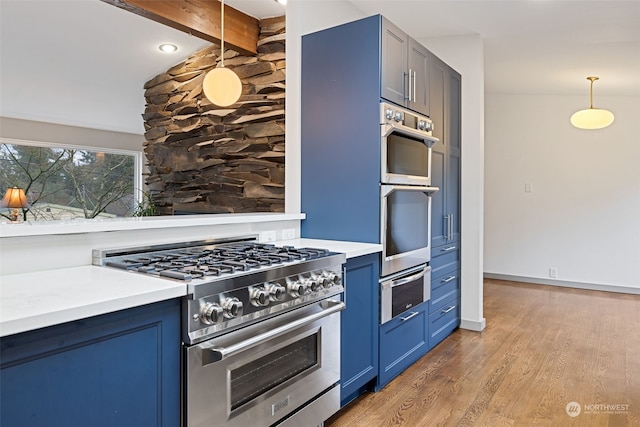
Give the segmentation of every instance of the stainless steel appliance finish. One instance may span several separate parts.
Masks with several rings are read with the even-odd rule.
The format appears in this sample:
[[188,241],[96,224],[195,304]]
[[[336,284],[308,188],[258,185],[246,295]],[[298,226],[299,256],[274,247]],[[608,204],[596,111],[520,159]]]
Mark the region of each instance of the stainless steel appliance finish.
[[[340,312],[345,305],[338,301],[325,300],[248,327],[232,333],[186,348],[186,426],[229,426],[238,427],[271,425],[301,408],[307,408],[306,415],[310,412],[317,398],[339,387],[340,371]],[[338,399],[332,406],[329,414],[319,414],[317,419],[301,421],[295,425],[317,426],[339,409],[339,392]]]
[[150,274],[166,280],[184,281],[187,290],[182,309],[183,369],[183,427],[213,426],[272,426],[284,421],[288,425],[319,425],[339,409],[340,341],[340,311],[346,306],[339,300],[343,290],[342,271],[346,256],[316,248],[299,248],[258,243],[255,236],[93,251],[93,264],[126,270],[136,274]]
[[384,277],[429,262],[431,253],[431,195],[439,189],[435,187],[400,185],[381,185],[381,216],[381,241],[383,249],[382,253],[381,276]]
[[381,183],[386,184],[401,184],[431,186],[431,158],[432,154],[431,147],[440,140],[432,135],[433,125],[431,120],[426,116],[421,116],[414,112],[390,103],[382,102],[380,106],[381,122]]
[[[425,264],[419,266],[385,278],[380,281],[380,323],[382,324],[387,322],[393,318],[404,314],[412,308],[425,301],[430,300],[430,289],[431,267]],[[407,320],[417,314],[417,312],[405,314],[402,320]]]

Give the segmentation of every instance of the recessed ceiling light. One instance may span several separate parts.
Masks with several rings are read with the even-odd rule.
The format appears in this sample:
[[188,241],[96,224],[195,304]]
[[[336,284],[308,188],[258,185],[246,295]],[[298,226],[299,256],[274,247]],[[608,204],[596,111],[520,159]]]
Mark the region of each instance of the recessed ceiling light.
[[166,43],[164,44],[159,45],[158,49],[165,53],[172,53],[177,51],[178,49],[177,45],[171,44]]

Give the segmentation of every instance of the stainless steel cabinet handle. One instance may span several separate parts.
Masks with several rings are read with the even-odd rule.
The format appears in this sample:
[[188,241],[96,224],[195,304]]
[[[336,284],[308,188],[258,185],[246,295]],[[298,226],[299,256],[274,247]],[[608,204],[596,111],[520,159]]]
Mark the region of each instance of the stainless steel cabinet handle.
[[405,94],[404,95],[404,99],[410,101],[411,99],[411,74],[410,69],[408,73],[406,72],[403,73],[403,78],[405,74],[406,75],[408,76],[408,86]]
[[450,214],[449,217],[449,231],[448,233],[449,239],[453,239],[453,214]]
[[409,316],[400,318],[403,322],[408,320],[418,315],[420,313],[418,312],[412,312]]
[[445,314],[450,312],[456,308],[456,306],[451,306],[446,309],[442,310],[442,314]]
[[449,229],[448,225],[449,223],[448,219],[449,217],[448,215],[444,215],[444,239],[445,241],[449,240],[449,236],[448,235]]
[[446,252],[451,251],[457,249],[457,247],[456,246],[452,246],[450,247],[449,247],[441,249],[442,252]]
[[[416,73],[414,70],[413,75],[413,102],[417,102],[416,93]],[[410,71],[411,73],[411,70]]]
[[457,278],[456,277],[454,274],[454,276],[450,276],[446,278],[441,280],[441,283],[447,283]]

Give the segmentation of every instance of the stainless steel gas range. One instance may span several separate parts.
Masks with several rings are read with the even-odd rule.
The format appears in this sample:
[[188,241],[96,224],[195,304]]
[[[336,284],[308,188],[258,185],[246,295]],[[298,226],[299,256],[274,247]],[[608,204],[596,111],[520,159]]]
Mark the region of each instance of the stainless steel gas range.
[[339,379],[340,373],[340,312],[346,306],[340,300],[345,255],[314,248],[299,248],[258,243],[255,236],[235,238],[93,251],[93,264],[126,270],[136,274],[150,274],[166,280],[183,280],[188,291],[182,306],[182,339],[183,343],[182,382],[183,389],[182,422],[185,427],[216,426],[319,426],[340,407]]

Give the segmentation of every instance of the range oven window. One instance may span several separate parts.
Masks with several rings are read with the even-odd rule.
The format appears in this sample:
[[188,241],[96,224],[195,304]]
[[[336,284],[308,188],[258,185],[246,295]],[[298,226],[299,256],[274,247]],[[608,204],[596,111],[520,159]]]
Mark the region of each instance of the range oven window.
[[305,371],[319,365],[318,348],[318,333],[314,334],[298,340],[293,343],[230,371],[230,399],[232,411]]
[[428,195],[420,191],[398,190],[391,193],[387,196],[386,252],[387,257],[396,255],[427,247],[429,246],[429,204],[430,200]]
[[429,149],[425,144],[423,140],[418,140],[392,132],[387,138],[387,169],[388,173],[400,175],[407,175],[423,177],[429,177],[429,166]]

